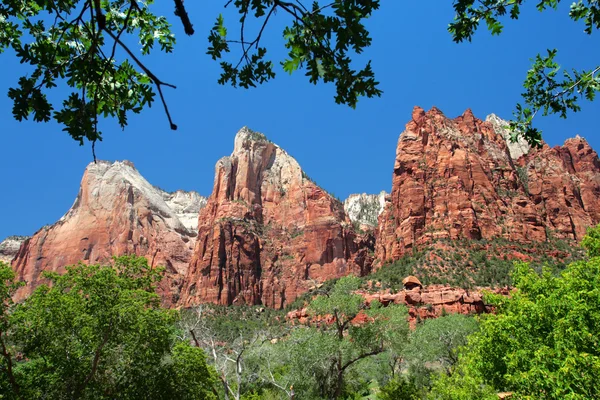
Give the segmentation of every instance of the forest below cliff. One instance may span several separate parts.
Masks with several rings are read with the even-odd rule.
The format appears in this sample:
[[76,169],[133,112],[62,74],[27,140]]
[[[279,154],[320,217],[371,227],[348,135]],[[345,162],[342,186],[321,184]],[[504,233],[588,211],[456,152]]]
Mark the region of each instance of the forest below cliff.
[[[439,318],[427,318],[434,304],[424,304],[427,292],[419,286],[403,286],[397,277],[420,256],[381,268],[377,273],[360,278],[351,275],[323,283],[283,310],[254,306],[222,306],[206,304],[177,310],[163,308],[156,290],[165,270],[149,267],[146,258],[131,256],[116,257],[112,266],[78,264],[67,268],[65,275],[45,271],[46,282],[21,303],[13,304],[11,297],[21,284],[9,266],[0,263],[2,306],[0,321],[0,397],[7,399],[329,399],[529,399],[592,399],[600,395],[597,377],[600,372],[599,332],[600,312],[600,227],[590,229],[582,242],[586,254],[575,252],[577,260],[565,267],[547,260],[541,270],[523,262],[516,262],[498,283],[509,285],[511,294],[485,291],[483,297],[488,313],[464,315],[442,305]],[[395,292],[408,299],[404,305],[392,300]],[[423,300],[411,302],[419,293]]]

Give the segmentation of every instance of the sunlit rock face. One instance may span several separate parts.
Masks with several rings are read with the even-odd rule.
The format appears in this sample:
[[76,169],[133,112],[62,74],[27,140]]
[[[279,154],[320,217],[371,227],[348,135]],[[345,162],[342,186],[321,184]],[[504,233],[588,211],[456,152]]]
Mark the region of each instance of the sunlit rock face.
[[344,209],[350,220],[356,225],[371,228],[376,227],[379,215],[382,213],[385,206],[385,200],[387,193],[383,191],[378,194],[368,194],[364,193],[360,194],[351,194],[344,202]]
[[243,127],[235,137],[233,154],[217,161],[213,191],[206,205],[200,212],[198,223],[198,239],[181,295],[181,306],[187,306],[203,302],[226,304],[264,304],[271,307],[282,307],[313,286],[325,280],[353,273],[359,275],[367,273],[372,259],[373,237],[356,233],[344,211],[343,205],[306,176],[295,159],[263,135]]
[[399,138],[392,180],[392,191],[384,211],[379,218],[376,251],[376,266],[395,260],[415,247],[441,239],[481,239],[502,238],[519,242],[543,241],[553,238],[580,240],[588,227],[600,222],[600,165],[597,154],[583,138],[568,139],[563,146],[551,148],[546,145],[539,149],[530,149],[524,142],[510,143],[506,129],[507,123],[492,115],[485,121],[475,118],[470,110],[455,119],[449,119],[439,110],[434,108],[426,112],[417,106],[413,111],[412,118]]
[[[494,306],[484,303],[483,292],[492,292],[500,295],[507,296],[511,293],[508,288],[480,288],[473,290],[469,290],[440,285],[431,285],[426,287],[416,287],[412,289],[406,289],[393,293],[388,290],[376,292],[359,291],[355,293],[364,297],[366,306],[376,301],[385,307],[392,304],[401,304],[407,307],[408,313],[408,320],[410,327],[414,329],[420,320],[437,318],[449,314],[457,314],[470,315],[493,312],[495,311]],[[332,315],[309,315],[307,307],[289,311],[286,315],[286,319],[293,324],[319,325],[323,323],[330,324],[335,321]],[[365,313],[360,313],[352,320],[352,324],[361,324],[369,321]]]
[[28,237],[24,236],[11,236],[0,242],[0,261],[10,264],[18,252],[21,245]]
[[42,271],[64,271],[65,266],[82,261],[88,263],[108,263],[114,255],[134,255],[145,256],[153,266],[166,266],[166,278],[161,285],[160,291],[166,304],[171,304],[178,299],[178,292],[192,256],[196,235],[194,224],[188,221],[202,206],[205,201],[195,193],[176,192],[169,194],[153,186],[139,174],[131,162],[101,162],[89,164],[85,171],[78,195],[73,205],[63,217],[53,225],[44,227],[24,242],[12,264],[19,278],[27,282],[27,286],[20,289],[16,297],[17,301],[23,298],[42,282]]
[[207,199],[194,191],[187,192],[185,191],[179,190],[172,193],[162,192],[163,199],[167,205],[176,215],[182,224],[190,231],[196,232],[198,227],[198,217],[200,209],[206,205]]

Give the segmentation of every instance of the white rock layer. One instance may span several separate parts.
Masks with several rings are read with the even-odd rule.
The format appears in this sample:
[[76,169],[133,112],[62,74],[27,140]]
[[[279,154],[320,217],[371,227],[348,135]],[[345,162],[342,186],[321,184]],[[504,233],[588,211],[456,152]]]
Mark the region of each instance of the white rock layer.
[[206,205],[207,199],[194,191],[187,192],[185,191],[179,190],[172,193],[163,192],[163,198],[170,209],[176,214],[180,221],[187,229],[195,232],[198,227],[198,216],[200,209]]
[[385,198],[387,192],[383,191],[378,194],[368,194],[364,193],[360,194],[351,194],[344,202],[344,209],[351,221],[362,225],[377,226],[378,216],[382,213],[385,206]]
[[24,236],[11,236],[0,242],[0,261],[10,264],[9,263],[13,260],[17,253],[21,245],[28,237]]
[[491,114],[486,117],[486,122],[490,122],[497,134],[501,135],[506,141],[511,158],[516,161],[520,157],[528,153],[530,149],[530,147],[526,140],[520,135],[515,143],[511,141],[511,132],[509,128],[509,122],[500,118],[496,114]]

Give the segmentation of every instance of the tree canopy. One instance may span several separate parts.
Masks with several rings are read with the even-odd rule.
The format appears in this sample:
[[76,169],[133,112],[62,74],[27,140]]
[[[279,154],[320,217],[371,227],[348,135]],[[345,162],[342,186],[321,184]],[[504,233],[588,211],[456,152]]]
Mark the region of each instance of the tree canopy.
[[[157,51],[171,54],[177,44],[171,24],[181,22],[187,35],[195,34],[192,16],[188,15],[183,0],[173,0],[174,16],[157,15],[153,0],[29,0],[23,1],[5,0],[0,5],[0,53],[10,48],[21,62],[30,66],[8,94],[13,101],[13,113],[16,120],[31,119],[38,122],[54,120],[63,125],[66,132],[82,145],[86,139],[93,144],[103,139],[98,117],[115,118],[123,129],[130,113],[139,113],[154,102],[157,93],[171,129],[178,129],[170,113],[164,89],[176,87],[168,82],[169,77],[157,76],[144,62],[144,56]],[[218,82],[244,88],[253,87],[273,79],[279,67],[288,73],[302,69],[311,83],[333,83],[336,87],[335,102],[355,107],[359,98],[381,96],[382,90],[369,61],[361,63],[358,58],[373,41],[364,22],[379,9],[380,0],[339,0],[314,2],[271,0],[223,0],[224,7],[234,7],[239,15],[239,29],[231,29],[232,23],[219,14],[209,32],[207,53],[223,68]],[[597,65],[581,71],[561,70],[556,60],[557,50],[549,50],[547,54],[537,56],[524,84],[523,105],[517,104],[513,126],[515,139],[521,132],[532,145],[541,144],[541,133],[532,125],[535,114],[558,114],[566,119],[568,112],[580,110],[580,99],[593,100],[600,87]],[[481,22],[494,34],[502,33],[502,18],[518,19],[526,0],[453,0],[456,17],[447,27],[455,42],[471,41]],[[600,25],[600,8],[595,1],[587,0],[572,4],[570,15],[574,21],[584,21],[586,34],[591,35]],[[282,34],[287,55],[283,60],[273,60],[261,40],[263,36]],[[58,86],[67,88],[69,94],[60,100],[49,95],[51,89]],[[286,20],[283,32],[273,33],[270,22],[277,17]],[[540,11],[557,7],[560,0],[543,0],[536,5]]]
[[167,399],[217,399],[214,372],[208,365],[203,351],[180,339],[175,327],[178,312],[161,308],[159,296],[155,292],[155,285],[160,279],[160,270],[148,268],[147,259],[125,256],[115,259],[114,266],[87,265],[81,264],[68,267],[65,274],[45,273],[52,286],[42,285],[22,303],[13,306],[10,296],[18,285],[14,281],[14,274],[9,266],[0,263],[0,293],[3,305],[0,317],[0,398],[15,399],[137,399],[144,398]]
[[515,399],[590,399],[600,397],[600,386],[597,377],[600,372],[600,348],[599,344],[600,304],[600,257],[598,241],[600,226],[590,230],[583,242],[590,256],[589,260],[573,262],[558,277],[545,270],[540,275],[525,263],[516,264],[513,274],[516,289],[509,298],[490,295],[489,300],[498,306],[498,314],[484,317],[480,325],[480,330],[471,337],[451,376],[443,375],[434,385],[431,398],[442,399],[474,399],[497,398],[495,392],[510,391]]

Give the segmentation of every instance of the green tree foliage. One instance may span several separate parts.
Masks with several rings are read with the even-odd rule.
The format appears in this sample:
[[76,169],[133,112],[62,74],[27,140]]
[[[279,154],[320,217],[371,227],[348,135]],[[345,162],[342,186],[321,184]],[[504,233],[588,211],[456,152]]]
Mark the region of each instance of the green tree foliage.
[[3,355],[0,384],[4,398],[27,399],[138,399],[142,398],[169,399],[215,399],[213,371],[207,366],[203,351],[177,339],[175,327],[176,311],[161,309],[159,296],[155,292],[156,283],[160,280],[160,270],[149,268],[145,258],[120,257],[115,259],[114,266],[86,265],[68,266],[65,274],[45,273],[52,284],[39,286],[28,299],[10,310],[5,307],[10,301],[10,294],[14,287],[12,272],[6,267],[0,268],[4,304],[1,330]]
[[244,393],[250,393],[256,386],[260,386],[259,371],[264,367],[268,367],[270,358],[263,356],[271,350],[267,345],[270,339],[283,335],[287,331],[286,326],[280,322],[284,317],[281,311],[259,307],[228,307],[212,305],[202,305],[185,311],[180,325],[196,346],[203,349],[209,356],[209,361],[218,374],[225,398],[241,399]]
[[459,350],[467,344],[467,337],[478,330],[478,324],[474,317],[457,314],[451,314],[439,318],[426,320],[411,333],[409,343],[403,353],[405,365],[419,386],[427,388],[430,384],[430,375],[436,371],[440,371],[449,374],[458,361]]
[[[405,306],[395,305],[383,307],[375,301],[369,306],[365,306],[363,297],[354,293],[361,285],[361,280],[351,275],[338,280],[329,295],[319,296],[312,301],[309,308],[311,316],[316,320],[329,315],[331,319],[309,327],[297,327],[280,345],[287,357],[284,364],[294,378],[293,386],[299,398],[338,398],[357,389],[353,384],[360,379],[354,379],[353,370],[362,361],[381,354],[390,349],[402,347],[406,340],[408,333],[407,313]],[[359,314],[363,315],[358,322],[354,321]]]
[[448,399],[452,398],[469,399],[485,398],[482,392],[513,391],[516,399],[591,399],[600,397],[600,384],[597,378],[600,373],[600,300],[600,258],[597,251],[599,247],[600,226],[589,231],[584,243],[589,252],[590,260],[572,263],[559,277],[545,271],[539,275],[525,263],[516,264],[513,277],[517,289],[510,298],[491,296],[490,300],[498,305],[498,314],[487,316],[482,321],[480,331],[471,338],[468,349],[459,362],[453,376],[440,378],[434,387],[432,398]]
[[418,389],[415,384],[408,380],[403,378],[396,378],[389,381],[386,385],[381,388],[377,394],[377,398],[381,400],[418,400],[421,398]]
[[15,275],[10,266],[0,261],[0,321],[0,349],[2,358],[0,360],[0,371],[3,371],[0,375],[0,398],[3,397],[2,393],[8,393],[12,391],[14,395],[20,395],[20,388],[15,378],[15,361],[8,342],[8,336],[10,325],[10,313],[13,303],[11,298],[14,293],[21,284],[15,281]]
[[[543,55],[539,54],[535,57],[532,67],[527,73],[524,83],[525,92],[523,94],[524,105],[517,104],[515,114],[516,119],[511,125],[514,141],[521,132],[531,145],[541,146],[541,132],[532,125],[534,117],[541,111],[543,115],[556,114],[563,118],[567,118],[568,113],[580,111],[580,101],[586,99],[592,102],[600,88],[600,64],[584,70],[572,70],[562,69],[556,60],[557,50],[553,48]],[[482,21],[493,35],[500,35],[503,29],[502,18],[518,19],[526,0],[482,0],[476,2],[472,0],[454,0],[453,4],[456,12],[455,20],[450,24],[448,29],[456,42],[470,41]],[[583,21],[585,26],[584,32],[589,35],[600,28],[600,4],[595,0],[580,0],[572,3],[569,13],[570,18],[576,22]],[[536,2],[536,7],[540,12],[558,8],[560,0],[541,0]]]
[[[467,288],[476,286],[487,287],[513,286],[510,272],[513,268],[514,260],[506,256],[516,251],[532,258],[530,265],[539,272],[544,265],[550,268],[557,274],[572,262],[585,258],[585,251],[578,246],[575,241],[554,239],[549,229],[547,242],[537,242],[525,244],[500,238],[476,240],[439,240],[428,246],[412,252],[389,264],[383,266],[363,279],[379,282],[382,288],[397,291],[403,288],[402,280],[409,275],[416,275],[424,285],[437,284],[447,284],[458,287]],[[433,253],[436,257],[432,258]]]
[[[154,1],[124,0],[33,0],[19,1],[11,0],[0,3],[0,53],[11,48],[21,63],[30,65],[33,69],[20,78],[17,86],[9,90],[9,97],[14,101],[13,114],[18,121],[32,117],[34,121],[45,122],[53,119],[65,126],[64,130],[82,145],[86,139],[93,143],[103,138],[98,126],[98,116],[114,117],[124,129],[129,113],[138,113],[152,104],[158,92],[172,130],[178,129],[171,117],[162,89],[175,86],[162,80],[136,54],[148,55],[156,49],[171,54],[176,43],[168,19],[154,12]],[[275,77],[274,62],[267,57],[267,49],[259,45],[270,21],[278,14],[289,22],[283,33],[288,57],[280,62],[285,72],[304,69],[311,83],[334,82],[337,89],[335,101],[355,107],[360,96],[374,97],[381,94],[369,62],[357,70],[353,65],[351,56],[360,53],[371,44],[371,38],[363,23],[379,6],[379,0],[314,2],[309,7],[297,2],[274,0],[237,0],[222,2],[226,6],[231,4],[239,11],[241,31],[238,37],[231,39],[221,14],[210,32],[208,53],[215,60],[221,60],[235,43],[243,53],[237,62],[221,61],[223,72],[219,82],[249,88]],[[174,0],[175,14],[180,18],[188,35],[194,34],[194,30],[182,0]],[[59,85],[68,87],[71,93],[58,105],[48,99],[50,90]],[[253,40],[247,39],[253,35],[247,26],[260,25]],[[130,43],[139,43],[139,48],[133,48]]]

